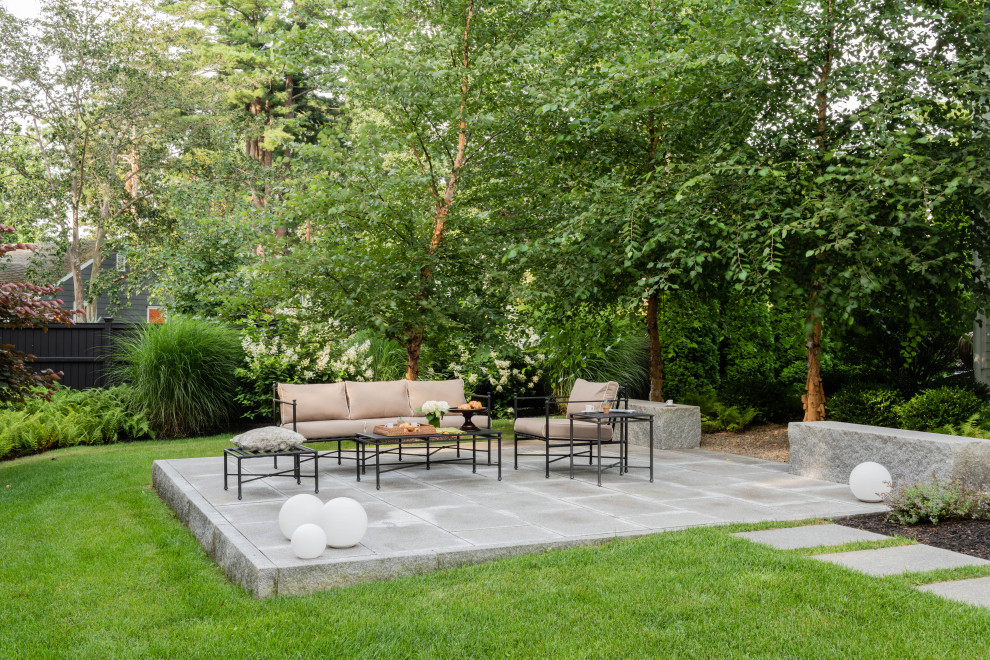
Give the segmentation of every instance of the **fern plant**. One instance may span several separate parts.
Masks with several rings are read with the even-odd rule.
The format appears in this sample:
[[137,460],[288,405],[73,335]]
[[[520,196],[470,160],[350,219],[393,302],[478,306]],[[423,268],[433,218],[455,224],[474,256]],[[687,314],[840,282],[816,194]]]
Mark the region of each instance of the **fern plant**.
[[0,410],[0,458],[32,454],[62,447],[114,443],[122,440],[154,437],[149,421],[135,401],[132,388],[124,386],[104,390],[100,389],[78,390],[58,389],[49,400],[29,399],[20,408]]

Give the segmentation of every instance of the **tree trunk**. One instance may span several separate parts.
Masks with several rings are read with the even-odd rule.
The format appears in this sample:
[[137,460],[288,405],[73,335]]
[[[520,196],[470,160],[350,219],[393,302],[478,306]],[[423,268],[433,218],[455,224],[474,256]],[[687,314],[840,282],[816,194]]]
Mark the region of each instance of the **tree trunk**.
[[418,380],[419,365],[421,349],[423,344],[424,332],[423,328],[418,328],[412,332],[406,345],[407,353],[407,368],[405,376],[406,380]]
[[[817,308],[817,299],[821,284],[819,280],[819,267],[815,267],[805,327],[811,326],[811,332],[807,339],[807,368],[806,393],[802,396],[805,422],[825,420],[825,395],[820,372],[820,360],[822,325],[820,312]],[[816,99],[817,120],[816,131],[816,141],[819,154],[818,169],[821,174],[824,170],[824,158],[828,149],[828,113],[830,99],[828,93],[834,58],[835,42],[835,32],[832,0],[827,0],[826,11],[827,31],[824,60],[820,69],[818,93]]]
[[658,320],[659,308],[659,292],[655,290],[648,295],[647,312],[647,328],[649,339],[649,362],[650,386],[649,401],[663,401],[663,371],[664,367],[659,334]]
[[[430,256],[434,255],[442,243],[447,219],[459,180],[459,175],[465,164],[468,139],[468,130],[466,118],[466,109],[468,86],[470,24],[473,18],[474,0],[470,0],[467,7],[463,37],[463,46],[461,63],[464,70],[460,83],[461,99],[458,114],[458,144],[443,196],[439,196],[436,187],[431,185],[430,190],[435,198],[435,212],[428,252]],[[406,380],[418,380],[420,355],[424,336],[424,329],[420,327],[411,332],[407,346],[407,363]],[[431,274],[428,268],[423,267],[422,274],[423,287],[419,296],[421,300],[427,297],[427,287]]]
[[805,413],[804,422],[825,421],[825,396],[820,371],[820,358],[822,325],[821,320],[816,314],[813,308],[816,296],[813,292],[807,319],[813,330],[807,339],[807,371],[806,392],[802,397]]
[[[98,296],[96,292],[96,280],[100,274],[103,261],[103,249],[106,235],[103,226],[98,226],[96,230],[96,237],[89,281],[85,307],[85,313],[86,321],[92,323],[98,321]],[[104,201],[101,205],[101,219],[106,220],[109,215],[109,202]]]

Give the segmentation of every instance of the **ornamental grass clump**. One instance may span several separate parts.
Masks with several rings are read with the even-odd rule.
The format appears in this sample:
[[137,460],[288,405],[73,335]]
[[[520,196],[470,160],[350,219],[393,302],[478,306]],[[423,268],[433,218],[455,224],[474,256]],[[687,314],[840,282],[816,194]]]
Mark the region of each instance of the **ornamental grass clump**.
[[202,320],[179,317],[170,319],[164,323],[143,325],[132,334],[120,340],[115,350],[114,374],[118,379],[128,382],[134,389],[136,401],[140,404],[156,432],[162,437],[178,437],[198,435],[225,428],[234,418],[237,412],[235,371],[244,359],[238,332],[226,326]]

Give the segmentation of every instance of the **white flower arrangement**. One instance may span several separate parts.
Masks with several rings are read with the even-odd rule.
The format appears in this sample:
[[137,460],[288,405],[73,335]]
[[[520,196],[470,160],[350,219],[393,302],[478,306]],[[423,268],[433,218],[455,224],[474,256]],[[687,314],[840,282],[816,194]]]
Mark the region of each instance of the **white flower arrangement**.
[[444,416],[450,409],[449,403],[445,401],[436,401],[433,400],[424,402],[419,412],[423,413],[429,423],[434,426],[439,426]]
[[427,416],[439,414],[441,416],[449,412],[450,407],[447,401],[435,401],[431,400],[424,403],[419,411]]

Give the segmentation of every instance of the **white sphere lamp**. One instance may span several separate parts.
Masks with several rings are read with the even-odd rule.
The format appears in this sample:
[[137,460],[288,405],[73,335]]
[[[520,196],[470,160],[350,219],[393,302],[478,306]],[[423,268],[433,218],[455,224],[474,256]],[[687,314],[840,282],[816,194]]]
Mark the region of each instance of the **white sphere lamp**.
[[299,494],[288,499],[281,507],[278,518],[279,527],[285,537],[291,539],[295,530],[302,525],[309,523],[318,525],[323,508],[323,502],[314,495],[304,494]]
[[849,485],[854,496],[861,501],[868,502],[882,502],[882,495],[891,492],[891,486],[892,478],[890,472],[881,464],[874,462],[865,462],[856,466],[849,475]]
[[321,527],[316,524],[309,523],[299,526],[292,535],[291,542],[291,547],[296,556],[302,559],[312,559],[320,556],[326,548],[327,544],[326,535]]
[[323,508],[320,524],[326,535],[328,546],[335,548],[347,548],[358,544],[365,535],[368,525],[368,519],[367,514],[362,505],[353,499],[344,497],[329,500]]

